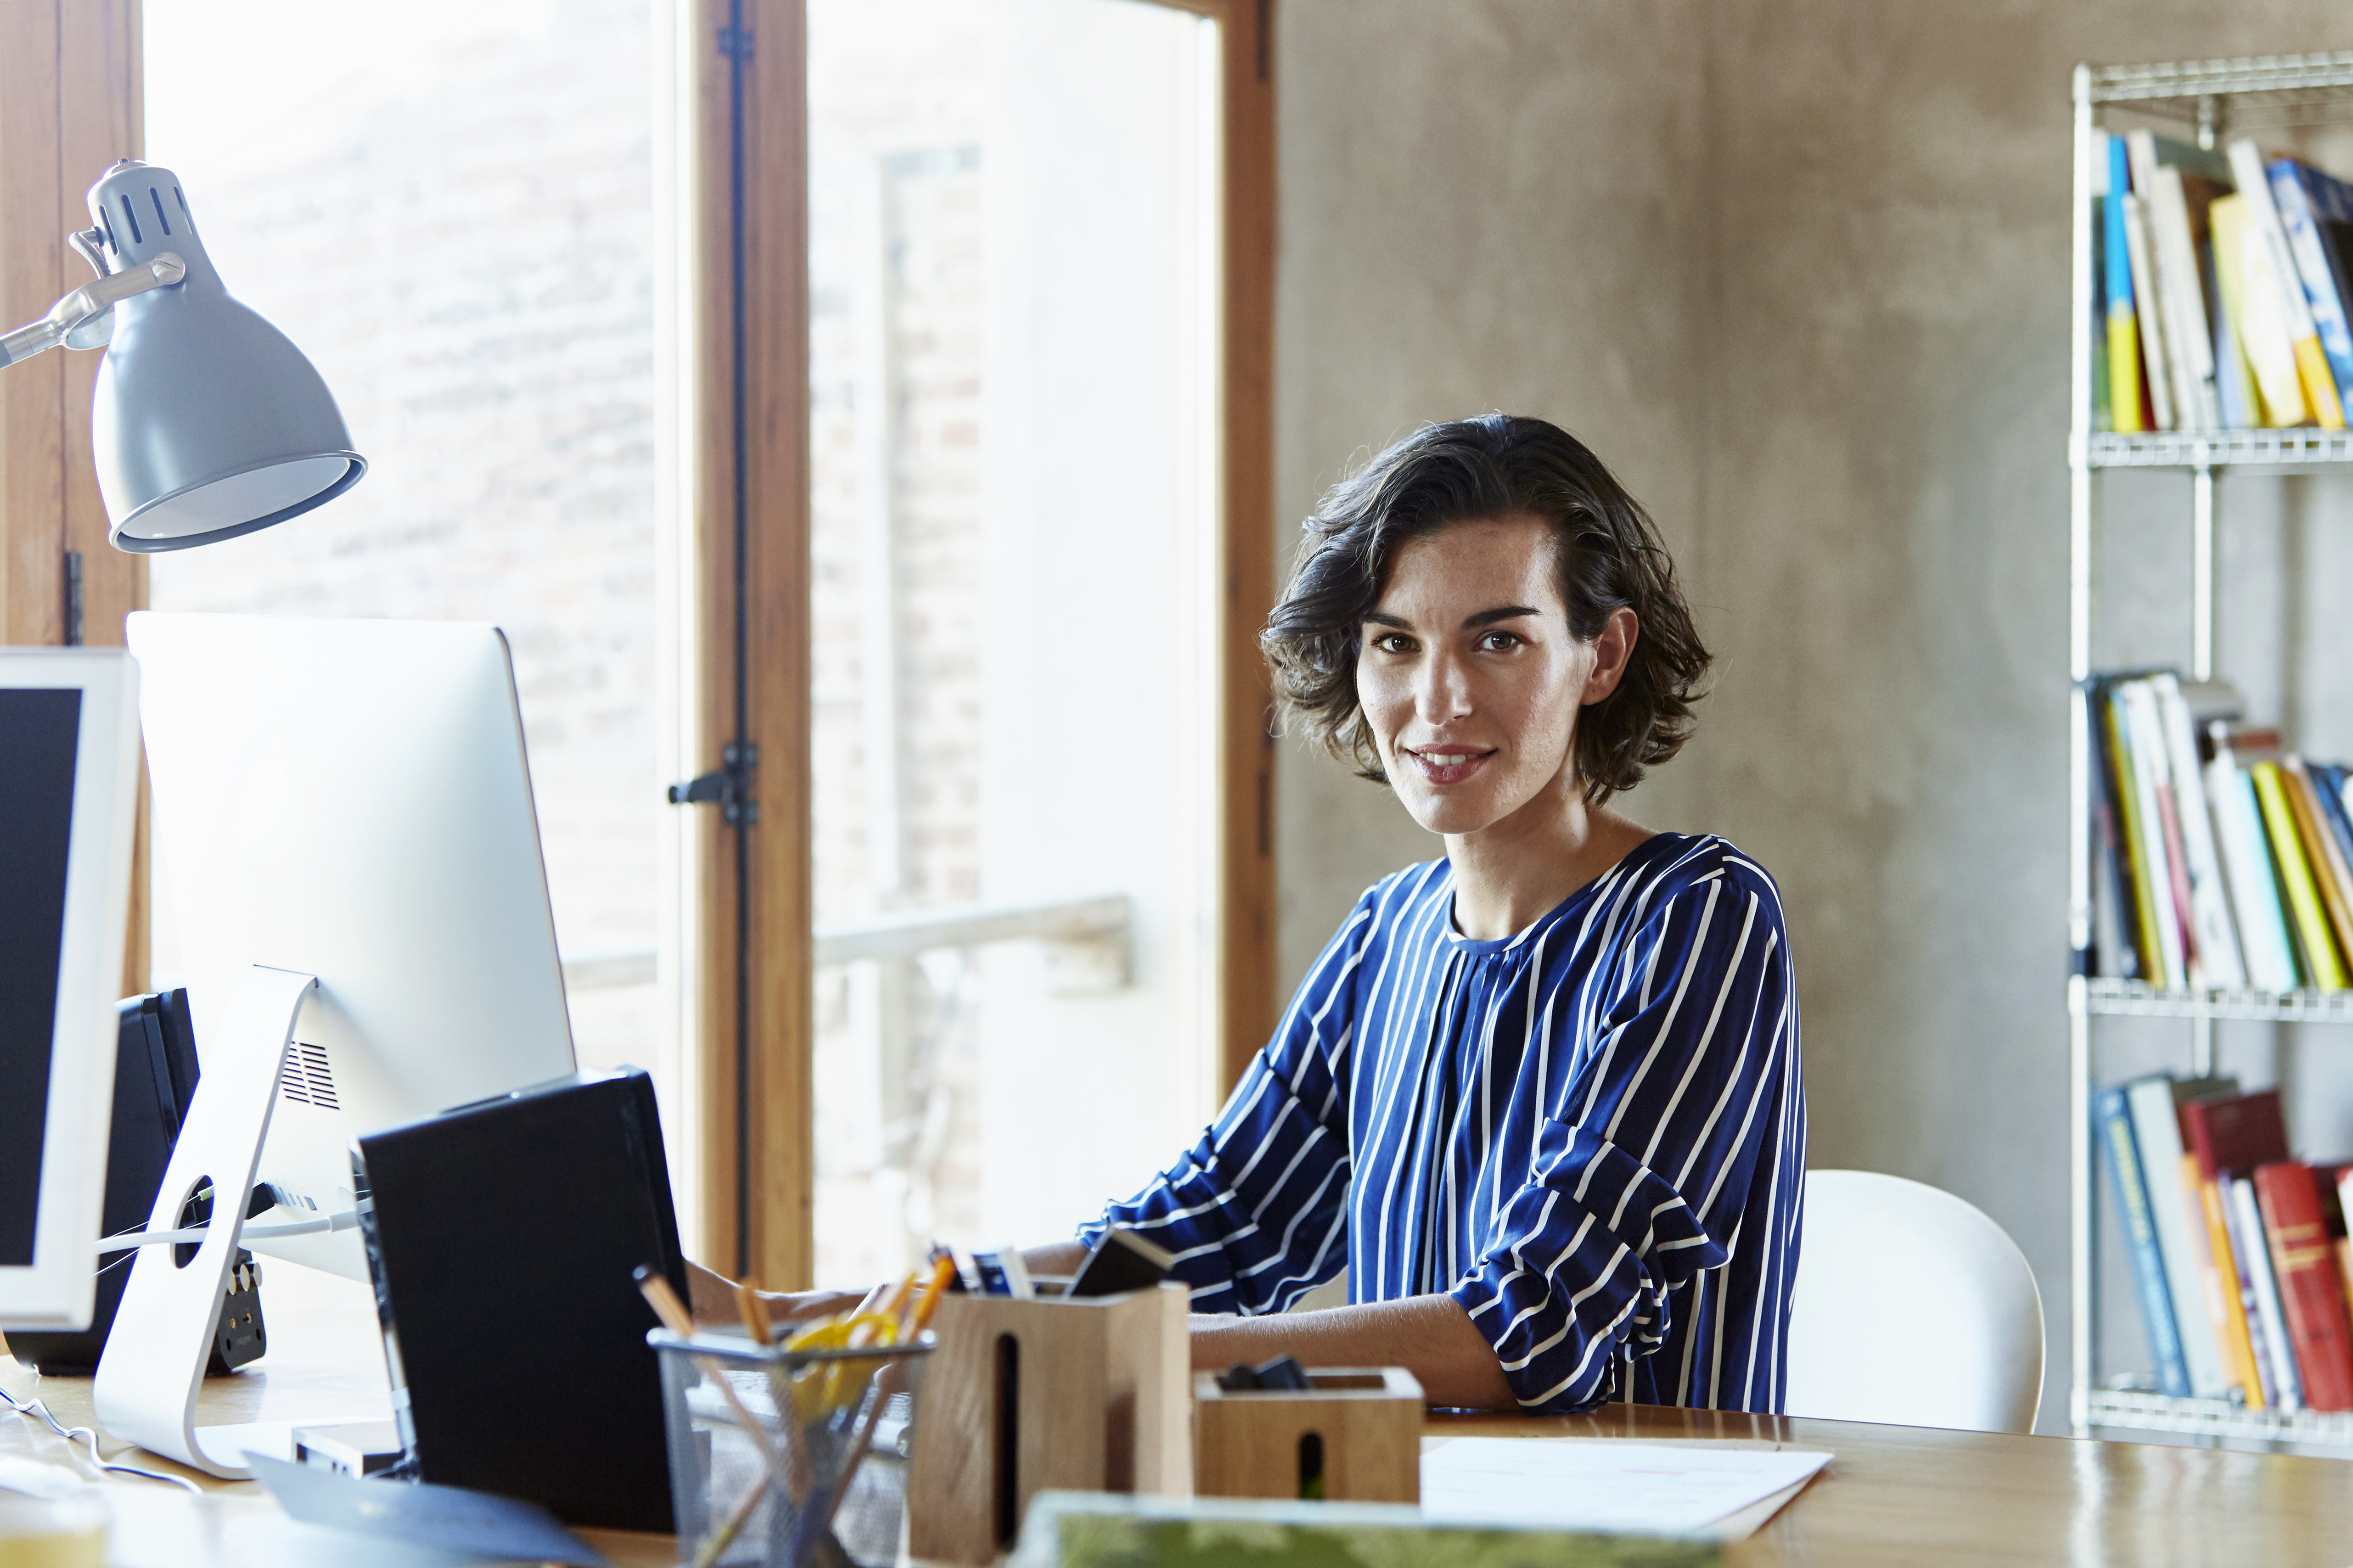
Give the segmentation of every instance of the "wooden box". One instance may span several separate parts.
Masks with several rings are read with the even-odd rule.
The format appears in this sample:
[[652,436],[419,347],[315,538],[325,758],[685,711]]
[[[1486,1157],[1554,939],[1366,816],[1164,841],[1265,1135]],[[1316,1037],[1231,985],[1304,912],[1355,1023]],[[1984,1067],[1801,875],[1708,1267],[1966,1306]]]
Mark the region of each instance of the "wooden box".
[[1088,1299],[1017,1299],[957,1293],[944,1299],[932,1325],[939,1343],[926,1371],[914,1430],[909,1494],[909,1553],[916,1561],[986,1564],[1012,1545],[1032,1494],[1042,1489],[1132,1492],[1182,1498],[1191,1495],[1192,1449],[1189,1416],[1188,1289],[1174,1282],[1124,1295]]
[[1213,1373],[1195,1375],[1195,1489],[1202,1497],[1278,1498],[1417,1503],[1425,1396],[1417,1380],[1402,1368],[1308,1369],[1309,1390],[1225,1391]]

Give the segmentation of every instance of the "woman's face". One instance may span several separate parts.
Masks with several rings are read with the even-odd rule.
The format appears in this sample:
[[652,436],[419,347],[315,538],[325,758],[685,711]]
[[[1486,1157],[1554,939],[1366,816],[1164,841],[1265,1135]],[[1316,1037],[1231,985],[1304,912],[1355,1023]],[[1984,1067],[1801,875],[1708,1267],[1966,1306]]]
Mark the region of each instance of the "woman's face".
[[1579,642],[1572,634],[1559,586],[1555,529],[1539,517],[1516,514],[1455,523],[1409,542],[1397,553],[1378,603],[1365,619],[1356,678],[1359,700],[1384,769],[1400,799],[1422,827],[1445,836],[1471,835],[1498,824],[1556,789],[1577,792],[1572,744],[1578,708],[1608,696],[1620,678],[1636,630],[1631,611],[1618,610],[1595,642]]

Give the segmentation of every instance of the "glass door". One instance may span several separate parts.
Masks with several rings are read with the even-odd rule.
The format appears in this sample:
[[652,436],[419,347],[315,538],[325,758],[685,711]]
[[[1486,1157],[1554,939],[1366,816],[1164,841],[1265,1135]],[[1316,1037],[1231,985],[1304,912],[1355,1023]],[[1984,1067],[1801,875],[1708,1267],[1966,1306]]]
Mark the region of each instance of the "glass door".
[[934,1237],[970,1244],[1053,1239],[1139,1184],[1195,1137],[1212,1107],[1218,907],[1213,584],[1219,517],[1219,22],[1140,0],[809,0],[813,874],[818,937],[814,1095],[817,1283],[849,1284],[902,1272]]

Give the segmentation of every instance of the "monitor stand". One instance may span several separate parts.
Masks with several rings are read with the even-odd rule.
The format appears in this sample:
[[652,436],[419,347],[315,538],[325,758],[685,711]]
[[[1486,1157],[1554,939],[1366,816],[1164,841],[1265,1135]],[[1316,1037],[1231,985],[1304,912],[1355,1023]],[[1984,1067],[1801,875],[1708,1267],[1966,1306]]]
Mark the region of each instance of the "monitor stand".
[[313,975],[255,965],[238,984],[215,1048],[203,1053],[201,1074],[146,1226],[151,1232],[175,1229],[187,1198],[208,1184],[214,1188],[213,1217],[189,1261],[180,1265],[181,1245],[140,1247],[95,1377],[92,1400],[99,1424],[111,1436],[222,1479],[250,1479],[246,1428],[198,1428],[195,1411],[278,1089],[280,1068],[301,1006],[317,983]]

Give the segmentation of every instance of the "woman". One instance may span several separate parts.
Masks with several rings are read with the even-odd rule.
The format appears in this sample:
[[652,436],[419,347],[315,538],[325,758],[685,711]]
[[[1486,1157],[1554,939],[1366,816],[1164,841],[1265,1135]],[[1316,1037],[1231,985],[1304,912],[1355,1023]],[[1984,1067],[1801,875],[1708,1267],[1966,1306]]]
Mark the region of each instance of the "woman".
[[[1294,1354],[1308,1364],[1400,1364],[1415,1372],[1433,1404],[1560,1412],[1613,1399],[1778,1412],[1787,1313],[1799,1237],[1804,1132],[1797,1000],[1777,888],[1766,872],[1720,838],[1648,831],[1610,804],[1683,746],[1707,659],[1649,519],[1588,449],[1545,421],[1499,416],[1428,427],[1391,447],[1326,496],[1263,640],[1288,719],[1396,795],[1447,851],[1368,889],[1312,969],[1278,1030],[1197,1146],[1070,1243],[1027,1254],[1032,1272],[1069,1272],[1106,1224],[1129,1225],[1172,1253],[1193,1292],[1197,1369]],[[1351,1305],[1314,1313],[1282,1310],[1345,1266]]]

